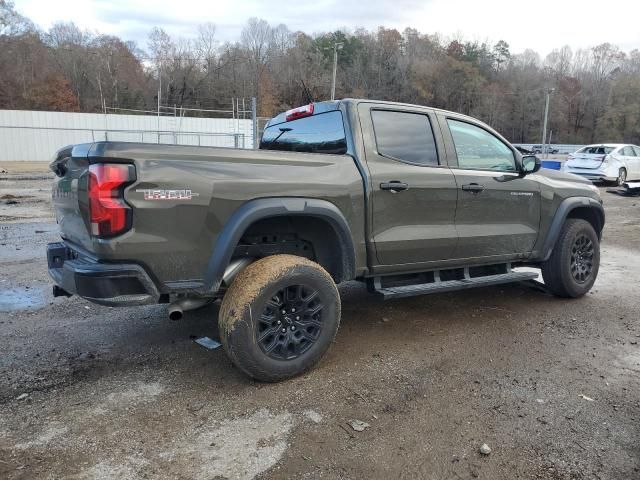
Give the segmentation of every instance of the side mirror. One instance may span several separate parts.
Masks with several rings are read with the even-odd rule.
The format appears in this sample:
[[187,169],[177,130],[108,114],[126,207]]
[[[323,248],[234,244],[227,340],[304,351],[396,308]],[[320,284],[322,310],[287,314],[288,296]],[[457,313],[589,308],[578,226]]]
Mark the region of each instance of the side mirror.
[[523,155],[521,161],[521,176],[525,176],[532,173],[539,171],[542,165],[540,160],[537,156],[533,155]]

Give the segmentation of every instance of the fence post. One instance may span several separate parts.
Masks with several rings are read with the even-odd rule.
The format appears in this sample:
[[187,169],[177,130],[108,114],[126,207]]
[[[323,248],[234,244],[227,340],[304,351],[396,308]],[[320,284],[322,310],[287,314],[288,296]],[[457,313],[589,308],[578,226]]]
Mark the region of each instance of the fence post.
[[253,143],[253,149],[258,149],[258,135],[257,112],[257,106],[256,97],[252,97],[251,100],[252,129]]

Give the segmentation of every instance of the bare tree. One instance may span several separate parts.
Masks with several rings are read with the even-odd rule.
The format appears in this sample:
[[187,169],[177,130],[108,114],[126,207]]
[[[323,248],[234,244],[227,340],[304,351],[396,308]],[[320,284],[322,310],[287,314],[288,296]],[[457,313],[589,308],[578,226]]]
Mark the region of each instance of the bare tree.
[[8,35],[9,36],[19,35],[35,31],[35,26],[29,19],[21,15],[15,10],[15,6],[13,1],[5,0],[0,0],[0,36]]
[[196,52],[202,62],[204,67],[207,72],[210,72],[215,62],[217,50],[216,29],[216,25],[212,23],[208,23],[198,26],[198,36],[195,43]]
[[250,18],[247,23],[241,34],[241,41],[248,54],[248,61],[252,71],[252,92],[260,101],[260,85],[263,73],[264,73],[268,56],[269,45],[271,44],[273,36],[273,31],[269,24],[264,20],[255,18]]

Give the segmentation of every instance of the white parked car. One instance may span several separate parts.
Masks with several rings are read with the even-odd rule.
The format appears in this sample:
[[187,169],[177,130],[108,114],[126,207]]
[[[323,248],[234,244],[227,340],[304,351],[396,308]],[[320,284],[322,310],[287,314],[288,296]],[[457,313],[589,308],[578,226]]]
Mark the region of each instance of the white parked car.
[[569,155],[564,165],[564,171],[575,174],[594,181],[602,181],[613,182],[621,186],[627,179],[640,180],[640,147],[628,144],[598,144],[586,146]]

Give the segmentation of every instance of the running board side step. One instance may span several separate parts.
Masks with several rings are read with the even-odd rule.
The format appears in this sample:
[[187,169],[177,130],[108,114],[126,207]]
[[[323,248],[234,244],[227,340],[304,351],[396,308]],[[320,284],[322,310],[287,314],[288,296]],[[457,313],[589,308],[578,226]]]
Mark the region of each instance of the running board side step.
[[538,273],[529,271],[521,272],[508,271],[510,272],[500,274],[471,278],[466,275],[464,279],[443,281],[437,280],[433,282],[429,283],[398,286],[382,287],[380,276],[374,278],[374,293],[384,300],[414,296],[435,293],[459,290],[463,289],[494,285],[538,279]]

